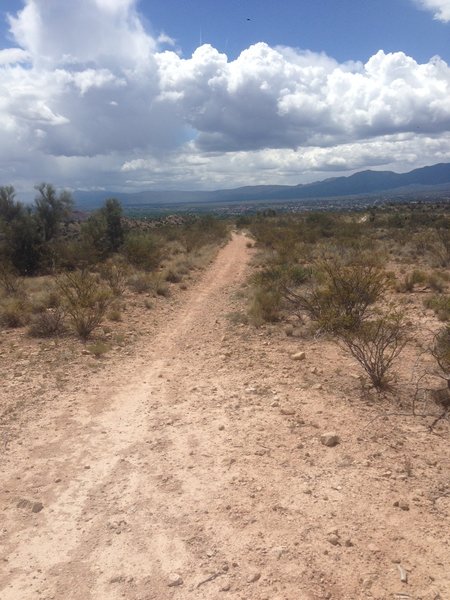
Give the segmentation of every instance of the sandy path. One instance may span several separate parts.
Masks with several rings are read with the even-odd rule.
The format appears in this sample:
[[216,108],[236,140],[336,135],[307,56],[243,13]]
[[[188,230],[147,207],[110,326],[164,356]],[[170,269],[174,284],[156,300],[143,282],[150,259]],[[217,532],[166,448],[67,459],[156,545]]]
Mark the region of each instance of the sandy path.
[[[393,441],[391,429],[375,424],[368,434],[344,392],[306,385],[312,365],[322,363],[321,351],[312,343],[306,363],[287,363],[280,344],[246,328],[231,327],[225,315],[234,309],[233,296],[247,273],[249,254],[244,237],[235,236],[153,339],[149,339],[140,357],[125,359],[119,372],[106,374],[94,385],[87,380],[87,391],[61,396],[57,405],[51,406],[24,432],[24,438],[12,445],[3,462],[0,528],[0,599],[5,600],[127,599],[134,600],[195,599],[300,600],[376,598],[450,599],[450,577],[444,556],[450,557],[447,532],[449,504],[445,490],[429,499],[425,466],[416,459],[413,466],[421,476],[404,478],[384,471],[429,442],[409,425]],[[444,470],[442,459],[448,440],[433,440],[434,462],[427,445],[428,469]],[[326,448],[318,441],[321,431],[336,427],[344,439],[337,448]],[[31,505],[17,507],[19,499],[43,502],[44,509],[34,514]],[[408,499],[412,509],[404,511],[392,505],[399,497]],[[401,583],[396,561],[408,570],[409,583]],[[379,466],[376,459],[383,454],[384,464]]]

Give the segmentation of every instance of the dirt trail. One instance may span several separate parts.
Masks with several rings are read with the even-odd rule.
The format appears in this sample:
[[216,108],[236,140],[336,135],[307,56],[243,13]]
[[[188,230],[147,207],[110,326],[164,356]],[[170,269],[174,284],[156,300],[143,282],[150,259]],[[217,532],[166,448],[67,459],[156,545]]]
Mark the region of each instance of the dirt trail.
[[[4,600],[88,600],[125,598],[129,600],[201,599],[298,600],[377,598],[450,599],[448,527],[450,505],[448,493],[438,485],[448,466],[448,441],[437,438],[427,450],[427,465],[414,461],[417,476],[401,477],[403,456],[419,456],[428,442],[411,422],[395,438],[387,424],[374,424],[368,433],[348,398],[349,390],[327,389],[327,376],[318,384],[309,384],[324,360],[320,347],[311,342],[306,363],[293,363],[285,354],[297,342],[277,339],[245,327],[232,326],[226,317],[238,301],[235,296],[246,275],[250,253],[243,236],[235,236],[152,339],[142,346],[140,356],[125,359],[119,371],[104,373],[94,382],[86,380],[86,390],[64,394],[24,430],[23,438],[12,443],[2,462],[0,537],[0,599]],[[320,434],[331,428],[339,430],[343,442],[334,449],[320,444]],[[43,509],[34,513],[32,504],[19,503],[20,499],[43,503]],[[407,497],[408,511],[393,506],[394,501]],[[398,562],[408,573],[408,584],[400,581]],[[436,471],[429,486],[427,469]]]

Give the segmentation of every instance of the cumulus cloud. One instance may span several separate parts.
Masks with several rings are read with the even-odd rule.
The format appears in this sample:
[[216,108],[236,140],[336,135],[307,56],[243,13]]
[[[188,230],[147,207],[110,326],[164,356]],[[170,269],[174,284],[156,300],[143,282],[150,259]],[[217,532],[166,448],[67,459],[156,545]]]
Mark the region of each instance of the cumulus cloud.
[[432,12],[434,16],[434,18],[443,22],[450,22],[450,0],[415,0],[423,8]]
[[327,55],[283,47],[271,47],[262,42],[247,48],[234,61],[208,44],[199,47],[190,58],[168,49],[176,43],[165,32],[153,37],[146,31],[139,16],[137,0],[80,0],[76,3],[63,3],[59,0],[26,0],[23,10],[8,18],[15,47],[0,51],[0,182],[10,183],[40,168],[42,180],[47,171],[71,186],[95,185],[95,173],[110,186],[209,187],[256,182],[298,183],[307,171],[311,178],[318,173],[351,170],[380,165],[401,168],[450,159],[450,67],[437,56],[423,65],[401,52],[387,54],[380,50],[364,64],[357,62],[339,63]]
[[423,66],[401,52],[389,54],[380,51],[365,64],[341,65],[325,56],[272,47],[260,42],[246,50],[234,61],[228,62],[226,57],[210,46],[202,46],[186,61],[170,51],[156,56],[161,72],[162,97],[178,106],[184,118],[199,134],[197,139],[198,147],[204,150],[225,151],[243,149],[294,147],[306,145],[328,146],[363,138],[417,130],[431,134],[450,126],[450,68],[438,57]]

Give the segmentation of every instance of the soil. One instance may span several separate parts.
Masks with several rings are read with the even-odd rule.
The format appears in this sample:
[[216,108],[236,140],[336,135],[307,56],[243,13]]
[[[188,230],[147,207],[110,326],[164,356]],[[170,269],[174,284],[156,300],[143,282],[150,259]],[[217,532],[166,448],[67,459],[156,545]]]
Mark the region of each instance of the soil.
[[[450,598],[450,462],[448,421],[442,421],[430,432],[430,420],[404,416],[410,388],[405,386],[388,398],[362,393],[358,367],[333,342],[285,334],[282,327],[266,326],[258,329],[238,322],[252,254],[245,237],[236,234],[193,286],[152,311],[141,312],[140,337],[125,351],[97,360],[82,354],[68,366],[58,354],[63,346],[34,348],[4,380],[0,506],[0,599],[5,600],[163,600],[170,599],[311,600],[402,599],[445,600]],[[292,360],[293,353],[305,352],[304,360]],[[338,437],[325,446],[327,432]]]

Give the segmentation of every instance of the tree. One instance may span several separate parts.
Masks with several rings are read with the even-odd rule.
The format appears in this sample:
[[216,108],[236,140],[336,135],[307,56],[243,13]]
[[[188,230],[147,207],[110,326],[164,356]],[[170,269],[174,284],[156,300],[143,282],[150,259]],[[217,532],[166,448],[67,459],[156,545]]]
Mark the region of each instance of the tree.
[[40,225],[44,242],[48,242],[56,236],[61,221],[69,215],[73,205],[73,201],[70,193],[66,191],[62,191],[58,196],[55,189],[51,184],[43,183],[35,187],[39,194],[35,199],[36,215]]
[[103,260],[120,249],[124,242],[124,232],[122,224],[122,208],[118,200],[112,198],[107,200],[102,208],[91,215],[89,219],[82,225],[82,236],[86,243],[95,251],[96,259]]
[[106,241],[109,253],[117,252],[122,245],[124,240],[124,233],[122,223],[122,207],[120,203],[117,199],[112,198],[105,200],[105,204],[101,211],[106,222]]
[[23,209],[21,203],[15,200],[15,190],[13,186],[2,186],[0,189],[0,221],[4,220],[4,223],[10,223],[20,215]]
[[5,237],[8,256],[14,268],[22,275],[33,275],[38,271],[41,261],[43,251],[42,238],[39,229],[39,224],[31,209],[23,209],[18,217],[11,222],[5,231]]

